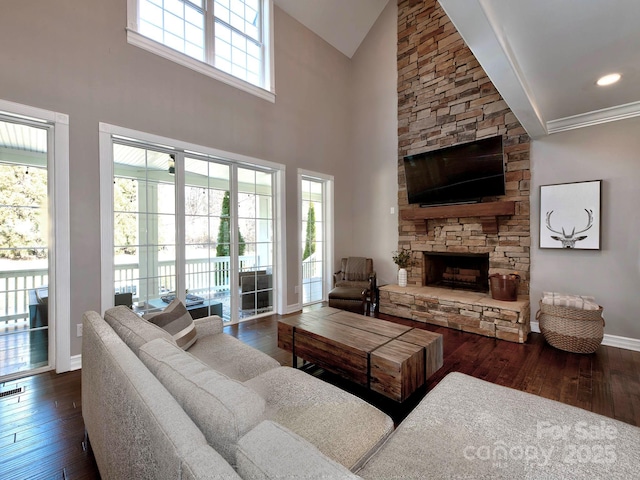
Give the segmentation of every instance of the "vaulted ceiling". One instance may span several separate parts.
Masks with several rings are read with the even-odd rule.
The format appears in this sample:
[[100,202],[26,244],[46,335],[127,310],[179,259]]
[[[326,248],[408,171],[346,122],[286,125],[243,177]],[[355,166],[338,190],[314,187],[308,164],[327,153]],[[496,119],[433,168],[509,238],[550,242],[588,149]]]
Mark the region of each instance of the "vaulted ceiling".
[[348,57],[351,58],[386,5],[389,0],[274,0],[275,4]]
[[[538,137],[557,132],[640,115],[640,0],[473,0],[438,0],[493,82],[530,135]],[[387,3],[387,0],[274,0],[277,5],[347,56],[352,56]],[[605,87],[596,86],[596,79],[613,71],[623,75],[618,83]]]

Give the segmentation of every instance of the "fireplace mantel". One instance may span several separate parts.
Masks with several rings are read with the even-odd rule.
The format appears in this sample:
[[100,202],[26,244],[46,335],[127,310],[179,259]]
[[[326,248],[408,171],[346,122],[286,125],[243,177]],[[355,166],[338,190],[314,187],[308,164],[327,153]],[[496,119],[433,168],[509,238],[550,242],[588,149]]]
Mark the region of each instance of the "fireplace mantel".
[[425,207],[412,206],[408,208],[401,210],[401,217],[403,220],[416,221],[443,218],[468,217],[479,217],[483,228],[484,233],[498,233],[498,216],[507,216],[515,214],[515,201],[501,201],[499,202],[493,202],[443,206]]

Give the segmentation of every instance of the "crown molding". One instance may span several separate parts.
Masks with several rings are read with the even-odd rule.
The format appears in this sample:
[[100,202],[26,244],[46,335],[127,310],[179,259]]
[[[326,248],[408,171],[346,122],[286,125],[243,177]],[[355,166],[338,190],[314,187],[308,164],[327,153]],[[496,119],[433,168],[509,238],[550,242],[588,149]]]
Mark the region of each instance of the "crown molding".
[[640,116],[640,101],[626,104],[585,113],[553,120],[547,122],[547,131],[550,134],[591,126],[619,120]]

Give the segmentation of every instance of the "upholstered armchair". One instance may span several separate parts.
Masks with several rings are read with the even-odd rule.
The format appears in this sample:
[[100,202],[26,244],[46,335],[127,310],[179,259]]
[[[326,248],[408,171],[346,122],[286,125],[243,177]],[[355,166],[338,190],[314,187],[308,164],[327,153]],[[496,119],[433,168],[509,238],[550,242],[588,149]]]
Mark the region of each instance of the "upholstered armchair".
[[[370,312],[370,306],[374,299],[376,288],[376,273],[373,269],[373,262],[372,258],[356,257],[341,258],[341,269],[334,274],[334,295],[330,295],[330,306],[332,299],[337,300],[344,295],[345,289],[349,289],[352,292],[359,290],[362,294],[366,307],[367,316]],[[339,291],[341,293],[336,296]]]

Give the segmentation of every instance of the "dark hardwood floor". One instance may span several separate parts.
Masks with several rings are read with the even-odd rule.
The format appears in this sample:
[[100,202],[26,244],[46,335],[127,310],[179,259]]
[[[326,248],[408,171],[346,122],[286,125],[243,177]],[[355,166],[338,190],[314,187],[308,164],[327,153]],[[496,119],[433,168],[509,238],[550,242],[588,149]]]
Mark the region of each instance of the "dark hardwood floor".
[[[444,366],[429,380],[428,389],[432,388],[449,372],[458,371],[478,378],[570,404],[635,425],[640,426],[640,353],[611,347],[601,346],[595,354],[585,355],[566,353],[548,346],[540,334],[530,334],[527,344],[522,345],[386,316],[380,317],[441,333],[444,337]],[[0,384],[0,394],[15,388],[23,388],[23,392],[12,395],[0,396],[0,479],[69,479],[100,478],[92,454],[83,450],[84,428],[81,413],[80,370],[59,375],[47,373]],[[226,332],[272,356],[284,365],[292,365],[291,354],[277,348],[277,321],[279,317],[275,316],[225,327]]]

